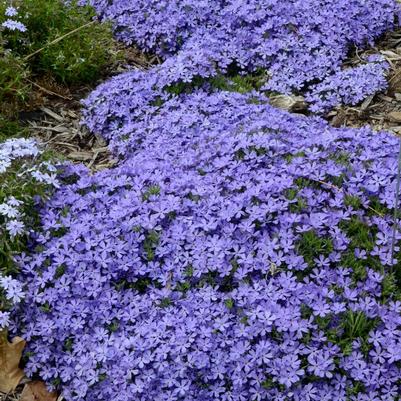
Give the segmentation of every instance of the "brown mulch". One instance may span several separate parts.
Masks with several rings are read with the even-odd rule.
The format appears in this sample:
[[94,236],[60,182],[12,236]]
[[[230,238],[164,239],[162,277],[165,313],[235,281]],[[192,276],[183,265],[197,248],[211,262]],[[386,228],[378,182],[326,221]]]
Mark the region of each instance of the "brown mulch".
[[18,401],[20,400],[20,396],[23,390],[25,382],[24,383],[24,379],[21,384],[16,388],[16,390],[10,393],[6,394],[0,392],[0,401]]
[[108,151],[105,141],[101,138],[90,133],[85,127],[80,124],[81,116],[78,109],[67,108],[64,103],[60,102],[47,106],[42,106],[39,112],[39,118],[28,121],[29,130],[32,136],[37,138],[46,146],[71,161],[84,164],[89,168],[96,171],[101,169],[113,167],[116,163],[112,156]]
[[[24,397],[24,390],[26,386],[30,381],[29,380],[29,379],[24,378],[18,386],[13,392],[6,394],[0,392],[0,401],[47,401],[43,399],[36,399],[36,397]],[[65,401],[64,397],[60,394],[55,401]]]

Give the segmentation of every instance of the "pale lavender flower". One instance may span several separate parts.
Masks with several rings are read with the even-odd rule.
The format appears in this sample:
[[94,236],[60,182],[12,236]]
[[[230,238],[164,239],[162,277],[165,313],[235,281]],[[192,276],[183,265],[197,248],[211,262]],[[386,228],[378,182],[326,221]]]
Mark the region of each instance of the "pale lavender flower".
[[2,27],[5,28],[6,28],[12,31],[16,31],[25,32],[26,30],[26,26],[22,23],[21,22],[10,19],[8,19],[2,23]]
[[5,12],[5,16],[12,17],[14,17],[18,15],[18,12],[16,8],[11,6],[10,6],[6,8]]

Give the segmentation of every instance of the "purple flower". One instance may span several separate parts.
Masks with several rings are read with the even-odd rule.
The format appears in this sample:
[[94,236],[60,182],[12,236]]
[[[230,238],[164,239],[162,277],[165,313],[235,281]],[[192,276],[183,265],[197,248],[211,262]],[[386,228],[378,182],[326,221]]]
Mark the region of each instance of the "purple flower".
[[[234,399],[346,399],[346,388],[367,377],[383,397],[388,393],[387,386],[399,386],[398,352],[401,320],[396,304],[384,292],[383,256],[388,256],[392,229],[391,211],[378,215],[365,206],[372,202],[371,181],[379,179],[375,201],[386,205],[379,195],[395,189],[398,138],[386,133],[374,133],[368,129],[335,129],[319,118],[292,115],[269,106],[263,95],[200,91],[174,97],[155,107],[133,108],[131,119],[109,128],[107,135],[121,160],[115,168],[92,174],[80,167],[69,167],[70,183],[61,185],[41,211],[42,231],[35,234],[36,248],[18,261],[22,269],[21,281],[27,284],[26,301],[14,313],[14,320],[28,341],[31,354],[26,371],[39,374],[48,381],[60,380],[64,394],[74,401],[127,398],[134,392],[145,401],[166,398],[197,401],[221,399],[225,395]],[[361,342],[380,349],[389,366],[378,368],[378,354],[361,351]],[[129,99],[122,97],[117,105],[102,100],[105,114],[116,107],[121,111],[128,106]],[[118,93],[124,82],[118,77],[113,82]],[[360,396],[369,394],[369,386],[359,389]],[[354,232],[363,233],[363,240],[356,241]],[[341,194],[337,188],[341,176]]]

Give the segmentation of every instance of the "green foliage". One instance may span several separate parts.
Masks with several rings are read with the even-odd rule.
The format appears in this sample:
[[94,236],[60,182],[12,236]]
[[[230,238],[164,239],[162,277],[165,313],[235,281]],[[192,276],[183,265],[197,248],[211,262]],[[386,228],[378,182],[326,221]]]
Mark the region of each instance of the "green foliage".
[[[0,113],[0,142],[4,142],[7,138],[14,137],[25,136],[26,130],[22,127],[20,125],[17,121],[10,120],[4,116],[3,117]],[[1,93],[1,88],[0,91]]]
[[[110,63],[114,61],[119,54],[114,49],[112,33],[109,25],[95,22],[94,17],[94,11],[89,7],[78,7],[75,1],[68,5],[60,0],[25,0],[13,2],[13,6],[18,6],[18,20],[26,26],[26,32],[14,31],[4,28],[0,30],[0,140],[13,136],[20,131],[20,127],[14,121],[18,111],[28,103],[32,90],[31,83],[35,75],[44,75],[51,76],[60,82],[66,84],[82,84],[95,81]],[[8,2],[0,2],[0,24],[6,19],[5,12]],[[37,55],[29,56],[38,51]]]
[[[11,5],[18,8],[17,20],[25,25],[26,32],[15,31],[5,28],[0,28],[0,142],[10,137],[20,136],[24,134],[23,130],[18,123],[18,111],[28,108],[32,97],[32,83],[36,76],[48,76],[62,84],[75,85],[84,84],[96,81],[117,58],[119,54],[114,48],[114,42],[110,26],[106,24],[101,24],[94,20],[94,10],[89,7],[78,7],[75,0],[70,4],[60,0],[14,0]],[[11,3],[3,0],[0,4],[0,24],[6,20],[5,10]]]
[[[215,89],[222,91],[245,93],[260,89],[265,81],[265,73],[261,70],[251,74],[239,74],[238,72],[234,72],[230,75],[217,75],[210,78],[203,78],[199,76],[195,76],[190,83],[182,82],[176,83],[164,88],[169,93],[175,95],[179,95],[183,93],[190,93],[206,84]],[[160,106],[164,103],[162,99],[159,99],[154,102],[154,106]]]
[[149,232],[144,243],[144,252],[146,256],[146,260],[150,262],[154,260],[155,256],[155,250],[159,242],[160,237],[160,233],[158,233],[158,232],[154,230]]
[[142,196],[142,200],[144,201],[148,201],[152,196],[159,196],[160,194],[160,187],[157,185],[152,185],[154,186],[150,186],[147,190]]
[[351,246],[355,248],[360,248],[369,251],[373,249],[375,242],[375,231],[373,227],[369,226],[364,222],[354,215],[350,220],[343,220],[340,224],[341,229],[347,234],[351,241]]
[[349,206],[356,210],[360,208],[361,206],[361,201],[357,196],[345,195],[345,205],[348,206]]
[[[83,7],[77,6],[75,0],[68,5],[60,0],[24,0],[19,3],[19,19],[27,28],[26,33],[4,30],[2,34],[5,47],[9,49],[17,56],[27,59],[30,68],[34,74],[51,74],[60,82],[67,84],[79,84],[86,83],[96,80],[110,63],[116,59],[118,53],[114,50],[114,43],[111,28],[108,24],[99,23],[94,20],[95,14],[93,9],[89,6]],[[0,8],[0,16],[4,15],[4,4]],[[28,57],[37,51],[39,51],[34,57]]]
[[370,319],[362,312],[354,312],[350,310],[345,313],[342,324],[343,332],[342,336],[338,338],[337,342],[342,349],[345,354],[351,352],[352,348],[352,342],[355,340],[361,340],[361,351],[365,353],[369,353],[370,345],[368,342],[369,334],[377,325],[377,321]]
[[310,267],[314,267],[314,259],[321,255],[327,256],[334,250],[333,244],[330,238],[326,237],[319,237],[315,231],[308,231],[303,233],[302,233],[300,241],[298,243],[298,251],[304,258]]
[[[26,79],[29,73],[22,59],[10,52],[6,52],[0,45],[0,140],[2,136],[8,136],[10,129],[11,131],[15,128],[8,124],[5,118],[11,116],[18,107],[26,100],[29,95],[30,90],[30,86]],[[7,135],[3,132],[6,131]],[[5,117],[1,117],[2,114]]]
[[333,160],[333,161],[342,166],[348,167],[350,164],[350,159],[351,155],[345,152],[340,152],[336,154],[333,154],[329,159]]

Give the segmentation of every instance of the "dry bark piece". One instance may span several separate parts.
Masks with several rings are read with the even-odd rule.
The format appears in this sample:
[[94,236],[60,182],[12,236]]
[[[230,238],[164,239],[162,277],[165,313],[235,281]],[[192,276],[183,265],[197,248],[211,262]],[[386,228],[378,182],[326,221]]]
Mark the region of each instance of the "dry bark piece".
[[364,111],[369,107],[372,102],[374,98],[374,95],[371,95],[369,96],[365,99],[361,105],[361,107],[360,107],[362,111]]
[[20,359],[21,361],[22,352],[25,346],[25,342],[22,338],[18,337],[13,338],[11,343],[8,341],[5,333],[0,333],[0,392],[8,393],[14,390],[24,376],[24,372],[19,367]]
[[390,50],[384,50],[380,51],[380,53],[385,56],[386,56],[386,58],[392,61],[396,61],[401,60],[401,56],[398,54]]
[[399,122],[401,122],[401,112],[397,111],[389,112],[387,116],[390,121]]
[[40,381],[33,381],[26,384],[22,392],[21,396],[20,401],[57,401],[57,393],[48,391],[44,382]]
[[389,96],[385,95],[381,94],[383,95],[378,95],[379,98],[384,101],[390,103],[393,101],[393,98]]

